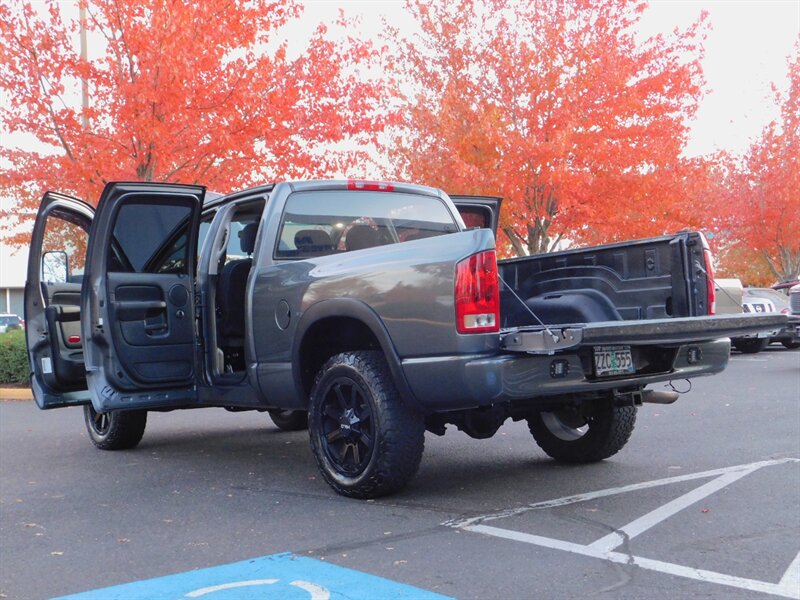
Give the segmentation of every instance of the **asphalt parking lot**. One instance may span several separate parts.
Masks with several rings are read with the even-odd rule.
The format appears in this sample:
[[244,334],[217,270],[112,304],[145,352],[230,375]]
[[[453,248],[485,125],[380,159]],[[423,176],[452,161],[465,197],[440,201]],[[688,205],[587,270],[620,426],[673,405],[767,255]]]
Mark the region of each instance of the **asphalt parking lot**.
[[[672,406],[644,405],[630,443],[615,457],[597,465],[559,466],[536,447],[524,423],[507,423],[493,439],[478,441],[452,430],[443,439],[429,434],[420,474],[402,494],[375,501],[353,501],[335,495],[319,477],[304,433],[279,433],[265,415],[214,409],[151,414],[143,442],[132,452],[99,452],[88,442],[79,408],[40,412],[29,402],[0,402],[0,598],[33,599],[78,594],[78,598],[210,598],[435,598],[665,598],[688,597],[735,598],[800,597],[800,352],[773,346],[758,355],[735,355],[723,375],[694,381],[693,390]],[[102,589],[131,583],[134,587]]]

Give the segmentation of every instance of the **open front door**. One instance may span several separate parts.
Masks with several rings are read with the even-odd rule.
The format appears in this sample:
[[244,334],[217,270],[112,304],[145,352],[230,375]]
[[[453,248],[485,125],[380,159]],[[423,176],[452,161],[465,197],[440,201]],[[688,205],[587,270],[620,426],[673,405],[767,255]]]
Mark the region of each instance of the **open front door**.
[[113,183],[106,186],[100,200],[92,227],[87,256],[87,284],[82,297],[82,334],[85,341],[86,371],[94,409],[99,412],[122,409],[173,408],[196,403],[197,362],[196,357],[194,283],[199,221],[205,190],[198,186],[146,183]]
[[24,316],[26,323],[26,340],[31,371],[31,385],[38,408],[46,409],[89,403],[84,366],[84,358],[80,327],[80,302],[89,234],[94,212],[91,207],[80,200],[48,191],[42,199],[37,215],[30,244],[24,302]]

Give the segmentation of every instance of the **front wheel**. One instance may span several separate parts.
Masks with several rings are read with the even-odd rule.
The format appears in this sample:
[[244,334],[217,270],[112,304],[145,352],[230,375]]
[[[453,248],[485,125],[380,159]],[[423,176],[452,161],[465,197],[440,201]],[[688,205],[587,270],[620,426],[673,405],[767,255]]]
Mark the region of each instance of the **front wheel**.
[[403,404],[384,356],[380,352],[361,351],[338,354],[329,359],[319,372],[311,393],[309,424],[311,446],[318,466],[325,480],[337,492],[345,496],[364,499],[382,496],[393,493],[403,488],[417,472],[424,448],[424,418]]
[[147,418],[147,410],[96,412],[92,405],[84,405],[84,418],[89,438],[96,447],[103,450],[120,450],[133,448],[139,443],[143,436],[145,430]]
[[551,457],[562,462],[579,463],[600,461],[617,453],[626,445],[634,428],[637,408],[633,406],[615,406],[613,398],[606,398],[595,402],[588,402],[576,407],[565,407],[555,411],[544,411],[536,413],[527,419],[530,431],[540,448]]
[[305,411],[279,410],[268,410],[268,414],[275,425],[283,431],[299,431],[307,429],[308,425],[308,413]]
[[769,338],[745,338],[732,341],[734,348],[743,353],[752,354],[760,352],[768,346],[770,341]]

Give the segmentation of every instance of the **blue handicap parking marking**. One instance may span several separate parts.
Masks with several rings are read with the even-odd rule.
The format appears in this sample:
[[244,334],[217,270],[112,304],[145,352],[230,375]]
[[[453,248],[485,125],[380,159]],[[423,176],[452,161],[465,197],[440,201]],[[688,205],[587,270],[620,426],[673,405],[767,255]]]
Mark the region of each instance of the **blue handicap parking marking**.
[[287,553],[282,553],[209,568],[124,584],[62,597],[54,600],[186,600],[198,598],[202,600],[356,600],[392,599],[407,600],[448,600],[449,597],[318,560]]

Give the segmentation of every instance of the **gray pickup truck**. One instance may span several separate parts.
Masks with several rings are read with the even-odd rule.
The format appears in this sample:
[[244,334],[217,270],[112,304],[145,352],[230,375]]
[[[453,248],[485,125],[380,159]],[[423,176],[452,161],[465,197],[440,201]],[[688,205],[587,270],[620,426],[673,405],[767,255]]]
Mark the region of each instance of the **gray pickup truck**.
[[143,436],[148,412],[201,407],[267,411],[281,429],[309,429],[312,450],[325,480],[340,494],[364,499],[401,490],[419,469],[426,430],[441,435],[450,423],[474,438],[490,438],[507,419],[526,419],[536,443],[549,455],[561,461],[584,462],[606,459],[624,447],[633,429],[637,407],[643,402],[671,403],[678,394],[645,389],[649,384],[718,373],[728,364],[729,336],[772,328],[786,319],[780,315],[714,317],[709,251],[702,234],[690,233],[497,262],[494,235],[501,201],[494,198],[451,197],[439,190],[410,184],[356,181],[281,182],[219,197],[198,186],[117,182],[107,185],[95,210],[82,201],[52,192],[44,195],[33,231],[25,296],[26,332],[35,399],[41,409],[83,404],[89,438],[102,450],[133,448]]

